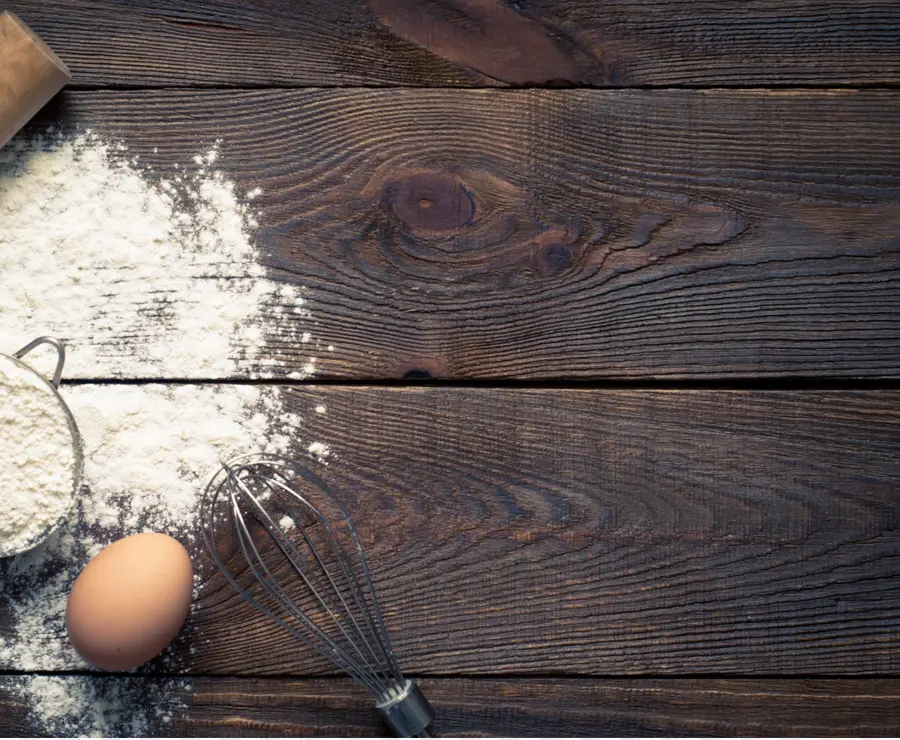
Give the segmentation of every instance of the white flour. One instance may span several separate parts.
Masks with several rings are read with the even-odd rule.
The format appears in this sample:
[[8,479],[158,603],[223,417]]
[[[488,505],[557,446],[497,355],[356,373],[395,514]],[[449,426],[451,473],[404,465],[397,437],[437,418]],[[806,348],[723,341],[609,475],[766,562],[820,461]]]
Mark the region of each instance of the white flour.
[[[188,681],[175,679],[151,680],[138,678],[118,679],[100,679],[84,676],[23,676],[4,678],[1,685],[20,701],[39,703],[45,709],[42,728],[52,736],[101,737],[142,737],[171,725],[173,714],[184,708],[183,694],[188,688]],[[145,709],[135,708],[136,696],[141,696],[140,707],[154,707],[153,716]]]
[[[309,337],[308,313],[300,287],[268,280],[252,241],[257,222],[250,208],[239,199],[234,186],[215,166],[221,159],[218,144],[168,181],[140,168],[121,146],[110,145],[88,133],[70,140],[18,138],[0,152],[0,351],[10,351],[47,332],[65,341],[72,352],[66,377],[99,378],[220,378],[238,375],[272,376],[275,363],[261,354],[275,317],[291,317],[282,323],[280,338],[300,347],[300,337]],[[291,378],[303,379],[315,370],[312,357]]]
[[327,464],[326,461],[331,454],[331,450],[329,446],[320,442],[311,442],[307,449],[309,455],[314,456],[319,462]]
[[64,411],[58,399],[41,379],[7,357],[0,356],[0,490],[4,499],[0,511],[0,553],[13,553],[32,544],[60,520],[73,502],[76,466],[72,434]]
[[81,427],[85,456],[85,482],[76,511],[61,531],[37,551],[6,561],[2,588],[13,596],[9,603],[18,629],[12,639],[0,639],[0,668],[30,671],[50,671],[88,668],[68,643],[63,615],[69,588],[77,573],[102,547],[123,536],[149,530],[171,534],[189,547],[196,540],[196,510],[199,493],[221,461],[242,453],[258,451],[281,453],[301,439],[300,418],[283,410],[277,389],[248,386],[110,386],[88,385],[66,389],[66,398]]
[[[309,336],[310,313],[300,287],[268,279],[252,239],[257,224],[249,207],[217,167],[221,159],[219,146],[202,153],[180,176],[168,182],[138,167],[123,148],[86,133],[73,139],[16,140],[0,152],[0,351],[12,351],[39,335],[50,334],[67,341],[67,378],[183,378],[266,377],[279,369],[276,361],[263,355],[266,340],[280,317],[279,338],[296,346],[321,346]],[[168,532],[189,546],[195,541],[198,493],[221,460],[243,452],[305,450],[314,461],[323,450],[301,430],[303,419],[283,408],[279,389],[242,385],[90,384],[62,389],[83,435],[86,481],[69,519],[47,543],[25,555],[0,561],[0,584],[9,628],[0,634],[0,671],[88,670],[66,640],[64,616],[67,593],[79,571],[104,545],[126,535],[147,530]],[[0,682],[28,707],[36,734],[146,735],[158,732],[175,706],[154,700],[145,680],[31,676]],[[174,656],[191,654],[192,650],[170,650],[161,658],[168,671],[188,668]],[[308,377],[316,367],[311,356],[292,377]]]

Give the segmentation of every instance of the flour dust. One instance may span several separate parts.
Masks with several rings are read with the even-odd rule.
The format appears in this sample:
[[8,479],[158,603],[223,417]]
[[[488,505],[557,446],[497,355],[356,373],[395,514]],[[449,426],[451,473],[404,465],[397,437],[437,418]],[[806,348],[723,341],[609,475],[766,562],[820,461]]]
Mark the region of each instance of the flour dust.
[[[68,347],[67,376],[85,379],[270,377],[279,367],[266,353],[266,338],[274,333],[295,347],[325,346],[311,340],[312,314],[303,287],[269,278],[254,240],[258,226],[250,193],[242,196],[220,168],[227,146],[209,147],[167,181],[143,166],[122,146],[85,131],[69,138],[58,134],[18,138],[0,151],[0,352],[12,352],[41,334],[63,339]],[[67,594],[78,572],[102,547],[123,536],[149,530],[169,533],[190,547],[196,538],[198,493],[221,460],[243,452],[295,450],[324,461],[331,451],[305,435],[304,420],[284,407],[279,388],[222,384],[146,385],[89,384],[63,387],[62,392],[80,427],[84,443],[85,481],[69,520],[40,548],[0,562],[5,615],[0,640],[0,670],[33,672],[90,670],[68,644],[64,617]],[[27,706],[34,733],[70,735],[144,735],[162,733],[176,706],[163,700],[147,702],[148,680],[142,677],[95,680],[73,677],[29,676],[3,680],[0,688]],[[316,368],[312,355],[292,377],[310,377]],[[183,669],[171,652],[159,659],[172,672]]]
[[[123,145],[113,145],[88,132],[72,138],[53,136],[18,138],[0,152],[0,351],[12,352],[40,334],[52,333],[72,350],[66,376],[86,378],[222,378],[272,375],[274,362],[265,356],[266,333],[278,319],[280,338],[301,347],[301,339],[310,335],[311,318],[301,286],[269,280],[252,237],[259,224],[249,202],[240,198],[233,183],[216,167],[222,160],[219,143],[167,180],[140,166]],[[294,378],[314,373],[315,357],[308,357]]]
[[[46,734],[57,737],[146,737],[171,727],[174,718],[184,711],[186,703],[184,698],[190,686],[189,681],[180,679],[100,678],[89,676],[33,676],[6,677],[0,680],[0,687],[21,702],[42,707],[42,729]],[[152,719],[147,713],[134,711],[135,702],[138,698],[142,706],[155,707]]]

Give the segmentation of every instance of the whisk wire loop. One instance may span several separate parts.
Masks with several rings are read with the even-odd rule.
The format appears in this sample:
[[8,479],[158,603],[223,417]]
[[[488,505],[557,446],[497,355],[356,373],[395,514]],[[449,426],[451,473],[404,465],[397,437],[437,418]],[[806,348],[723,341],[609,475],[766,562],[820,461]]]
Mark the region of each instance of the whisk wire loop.
[[208,485],[201,502],[202,535],[216,565],[225,578],[252,606],[304,643],[317,650],[374,695],[378,709],[398,736],[421,735],[433,717],[433,710],[413,682],[405,679],[395,658],[358,536],[345,508],[318,476],[296,463],[273,456],[255,454],[224,463]]
[[[305,528],[300,526],[296,518],[291,517],[320,569],[325,575],[329,588],[344,610],[349,619],[352,630],[365,647],[366,655],[359,651],[359,656],[367,665],[370,670],[376,670],[374,666],[380,663],[372,645],[373,641],[380,649],[380,658],[388,662],[397,674],[401,673],[395,664],[392,653],[386,647],[371,622],[365,620],[366,630],[361,626],[331,573]],[[289,496],[293,496],[307,507],[323,527],[323,532],[332,548],[342,556],[337,559],[345,583],[353,599],[355,608],[364,614],[364,595],[360,593],[359,581],[348,569],[349,556],[343,546],[336,537],[327,520],[318,509],[301,495],[277,480],[263,482],[268,486],[275,486]],[[324,604],[325,600],[306,577],[298,563],[300,555],[291,541],[282,536],[280,531],[275,528],[271,533],[277,544],[300,576],[320,601]],[[337,615],[331,609],[326,607],[329,615],[334,621],[348,640],[353,640],[344,627]]]
[[[231,495],[230,501],[238,536],[237,543],[241,553],[256,581],[292,617],[304,624],[317,639],[312,640],[260,603],[244,586],[233,579],[229,579],[247,599],[303,641],[322,652],[340,667],[376,694],[389,689],[378,680],[377,673],[366,673],[366,666],[361,666],[348,651],[338,644],[297,606],[273,573],[255,542],[244,515],[239,508],[240,498]],[[272,534],[281,532],[257,497],[237,476],[235,469],[229,469],[228,474],[234,484],[257,508],[255,512],[277,546],[281,543],[280,549],[284,552],[283,539]],[[339,622],[319,594],[296,560],[288,558],[289,562],[294,570],[336,622]]]
[[[327,582],[351,623],[346,626],[329,604],[326,598],[307,575],[300,562],[301,556],[291,541],[284,534],[265,510],[261,510],[263,514],[262,523],[292,568],[320,603],[328,616],[346,639],[357,655],[348,655],[342,650],[338,650],[342,658],[355,667],[362,676],[379,676],[376,664],[378,660],[365,634],[340,591],[330,571],[304,528],[299,526],[300,534],[326,578]],[[347,556],[342,546],[334,537],[328,522],[314,506],[303,500],[324,528],[324,533],[332,547],[343,555],[337,560],[356,602],[357,608],[362,609],[356,588],[347,571],[345,560]],[[288,599],[286,594],[266,567],[266,580],[282,599]],[[324,637],[324,633],[290,602],[289,609]],[[259,501],[241,480],[235,482],[259,506]],[[290,494],[296,495],[278,481],[261,481],[268,487],[274,485],[282,488]],[[365,647],[365,653],[354,641],[354,637],[359,638]],[[373,690],[388,691],[390,686],[386,684]],[[347,631],[352,628],[353,636]],[[260,556],[260,562],[265,563]]]

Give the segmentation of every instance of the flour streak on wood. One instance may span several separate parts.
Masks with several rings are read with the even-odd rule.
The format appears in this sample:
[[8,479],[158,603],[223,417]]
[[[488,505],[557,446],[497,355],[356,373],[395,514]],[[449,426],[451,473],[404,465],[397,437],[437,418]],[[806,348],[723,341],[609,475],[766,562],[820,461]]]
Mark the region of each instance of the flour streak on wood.
[[[565,732],[566,736],[724,736],[738,734],[768,736],[891,736],[900,721],[900,681],[883,679],[851,680],[521,680],[426,679],[420,683],[438,712],[432,729],[435,736],[479,737],[488,736],[549,737]],[[146,683],[161,687],[159,693],[185,705],[165,732],[182,737],[324,737],[383,736],[386,731],[366,694],[345,680],[240,679],[207,677],[188,680],[147,677],[121,677],[118,681],[137,684]],[[0,713],[7,736],[34,736],[36,730],[24,706],[7,696],[7,687],[19,678],[0,677]],[[79,680],[70,677],[59,679],[64,683]]]
[[[122,139],[160,174],[174,174],[212,136],[223,138],[221,165],[243,190],[262,187],[260,247],[275,274],[309,286],[317,337],[337,348],[316,363],[321,375],[339,378],[404,377],[409,373],[454,378],[744,377],[748,376],[899,377],[900,324],[900,176],[900,93],[881,91],[806,92],[718,91],[357,91],[72,93],[64,100],[63,119]],[[300,370],[309,358],[294,342],[290,318],[272,316],[268,352],[279,374]]]
[[9,0],[6,6],[24,16],[72,64],[78,83],[96,85],[252,85],[335,86],[372,85],[483,86],[515,84],[754,86],[769,85],[894,84],[900,81],[900,10],[896,3],[849,0],[746,0],[742,2],[667,0],[651,3],[634,0],[350,0],[252,0],[224,3],[213,0],[134,0],[99,3],[89,0],[48,3],[43,0]]
[[[898,534],[900,416],[897,393],[813,393],[516,391],[284,388],[284,403],[307,419],[311,436],[329,445],[336,456],[322,474],[346,500],[357,523],[402,666],[414,674],[554,673],[576,675],[722,673],[890,674],[897,672]],[[230,586],[203,566],[203,586],[175,665],[201,674],[315,675],[331,672],[330,667],[240,600]],[[328,408],[325,416],[312,413],[320,403]]]

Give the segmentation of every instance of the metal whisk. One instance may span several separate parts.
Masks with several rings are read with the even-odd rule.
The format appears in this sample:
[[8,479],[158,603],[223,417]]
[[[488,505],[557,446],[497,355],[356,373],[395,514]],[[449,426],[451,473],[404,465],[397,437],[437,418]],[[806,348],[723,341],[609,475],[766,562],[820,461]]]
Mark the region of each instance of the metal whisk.
[[393,654],[366,562],[355,530],[344,507],[318,476],[295,462],[269,455],[250,455],[225,463],[206,487],[201,504],[202,535],[221,574],[253,605],[303,642],[321,653],[374,695],[377,707],[394,733],[401,737],[423,736],[435,713],[413,681],[404,678]]

